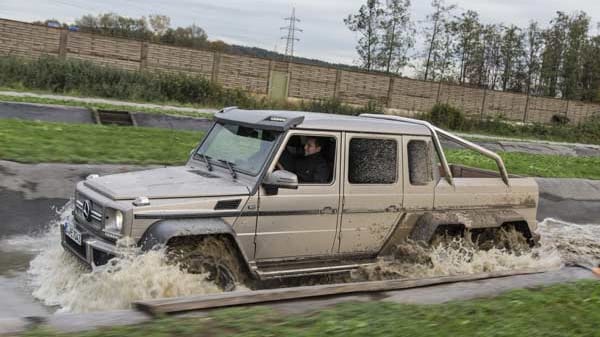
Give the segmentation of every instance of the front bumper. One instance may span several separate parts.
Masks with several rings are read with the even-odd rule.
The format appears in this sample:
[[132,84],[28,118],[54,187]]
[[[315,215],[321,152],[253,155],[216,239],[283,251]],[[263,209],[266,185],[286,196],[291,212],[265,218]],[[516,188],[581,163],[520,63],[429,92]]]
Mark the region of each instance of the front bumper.
[[64,249],[72,254],[89,267],[98,266],[105,264],[112,258],[121,256],[114,244],[99,237],[74,221],[72,224],[80,232],[82,237],[80,245],[67,236],[65,234],[65,230],[64,225],[61,225],[61,243]]

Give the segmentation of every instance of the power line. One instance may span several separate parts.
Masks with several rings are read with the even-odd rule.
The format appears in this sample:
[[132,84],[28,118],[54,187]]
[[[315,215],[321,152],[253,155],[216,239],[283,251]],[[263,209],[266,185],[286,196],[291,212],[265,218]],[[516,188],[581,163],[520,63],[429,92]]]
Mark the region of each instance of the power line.
[[284,18],[284,20],[289,21],[289,26],[279,28],[282,30],[287,29],[287,35],[280,38],[287,40],[286,43],[285,55],[289,57],[289,58],[293,58],[294,50],[294,45],[295,41],[300,41],[300,39],[296,37],[296,32],[303,32],[302,29],[296,27],[296,23],[301,21],[295,17],[295,8],[293,8],[291,16],[287,18]]
[[86,7],[82,6],[79,4],[64,0],[55,0],[55,2],[56,2],[63,5],[68,6],[75,8],[76,8],[92,13],[97,11],[97,8],[94,7],[92,10],[90,7]]

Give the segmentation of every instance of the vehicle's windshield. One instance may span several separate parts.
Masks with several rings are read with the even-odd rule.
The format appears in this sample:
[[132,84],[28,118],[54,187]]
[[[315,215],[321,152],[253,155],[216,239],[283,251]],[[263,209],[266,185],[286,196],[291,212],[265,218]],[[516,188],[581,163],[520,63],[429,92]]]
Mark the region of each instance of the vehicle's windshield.
[[232,166],[234,170],[253,175],[258,174],[274,146],[276,140],[281,132],[258,129],[231,124],[223,124],[217,123],[206,137],[200,148],[196,152],[195,158],[202,161],[207,160],[212,164],[228,167],[225,162],[229,162]]

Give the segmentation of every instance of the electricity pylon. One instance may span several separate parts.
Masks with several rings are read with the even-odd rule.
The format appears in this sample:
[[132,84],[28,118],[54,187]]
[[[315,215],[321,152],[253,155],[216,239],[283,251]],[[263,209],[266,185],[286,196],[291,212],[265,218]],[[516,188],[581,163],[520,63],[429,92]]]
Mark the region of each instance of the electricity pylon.
[[284,20],[289,21],[289,26],[279,28],[282,30],[287,29],[287,35],[280,38],[287,40],[286,43],[285,55],[291,59],[294,53],[294,45],[295,41],[300,41],[300,39],[296,37],[296,32],[302,32],[302,29],[296,27],[296,23],[301,21],[295,16],[295,8],[293,8],[291,16],[287,18],[284,18]]

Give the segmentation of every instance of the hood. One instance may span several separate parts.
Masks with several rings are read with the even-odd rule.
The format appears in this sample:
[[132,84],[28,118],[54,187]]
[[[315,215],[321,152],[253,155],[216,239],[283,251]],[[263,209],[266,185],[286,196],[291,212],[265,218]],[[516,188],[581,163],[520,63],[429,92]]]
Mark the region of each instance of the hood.
[[239,195],[247,195],[249,191],[248,187],[240,182],[222,178],[216,175],[187,166],[171,167],[109,175],[85,181],[86,186],[114,200],[134,199],[140,196],[151,198],[176,198],[193,197]]

